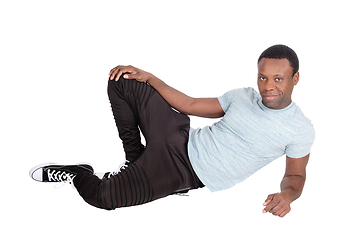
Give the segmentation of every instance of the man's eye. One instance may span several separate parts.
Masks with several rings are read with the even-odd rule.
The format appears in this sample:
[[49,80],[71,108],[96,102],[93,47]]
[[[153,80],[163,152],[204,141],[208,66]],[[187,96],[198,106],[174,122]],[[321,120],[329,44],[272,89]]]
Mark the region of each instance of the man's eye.
[[282,81],[282,78],[276,78],[276,80],[277,82]]
[[264,77],[260,77],[259,80],[264,81],[267,79]]

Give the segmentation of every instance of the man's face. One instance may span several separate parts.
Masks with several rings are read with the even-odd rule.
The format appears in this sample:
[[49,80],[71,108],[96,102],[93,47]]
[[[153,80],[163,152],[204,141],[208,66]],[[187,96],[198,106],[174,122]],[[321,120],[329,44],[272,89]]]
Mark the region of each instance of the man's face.
[[290,65],[288,59],[274,59],[262,58],[258,64],[258,85],[259,91],[262,97],[262,101],[265,106],[272,109],[282,109],[288,106],[292,102],[291,97],[293,91],[294,85],[298,84],[299,78],[299,72],[295,73],[292,78],[293,69]]

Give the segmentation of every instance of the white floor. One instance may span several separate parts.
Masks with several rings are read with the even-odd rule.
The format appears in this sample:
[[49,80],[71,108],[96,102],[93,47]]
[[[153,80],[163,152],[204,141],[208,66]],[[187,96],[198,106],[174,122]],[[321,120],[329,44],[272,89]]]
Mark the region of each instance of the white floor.
[[[319,239],[334,237],[349,239],[362,239],[362,221],[357,221],[361,208],[363,181],[361,164],[364,159],[362,152],[363,119],[362,110],[363,77],[362,70],[363,43],[362,24],[363,20],[358,1],[346,1],[343,5],[327,1],[305,1],[299,4],[291,1],[180,1],[64,1],[57,3],[53,1],[10,1],[1,4],[0,13],[1,26],[0,117],[0,157],[2,165],[1,215],[5,222],[1,227],[2,238],[11,239],[29,238],[34,239],[100,239],[107,238],[140,239],[152,238],[165,239],[305,239],[312,237]],[[110,211],[100,210],[87,205],[70,186],[55,190],[52,185],[31,181],[27,171],[35,165],[48,161],[62,163],[91,162],[97,172],[115,170],[124,155],[108,102],[106,88],[109,70],[119,64],[131,64],[153,73],[174,87],[192,96],[199,97],[219,96],[232,88],[256,86],[256,61],[261,52],[276,43],[283,43],[293,48],[299,56],[301,80],[294,91],[294,100],[312,121],[316,130],[316,139],[311,155],[305,189],[301,198],[292,204],[292,211],[283,219],[262,213],[262,205],[268,194],[278,192],[285,165],[284,158],[279,159],[232,189],[216,193],[203,189],[190,192],[188,197],[171,196],[145,205]],[[212,124],[211,120],[191,118],[192,128]]]

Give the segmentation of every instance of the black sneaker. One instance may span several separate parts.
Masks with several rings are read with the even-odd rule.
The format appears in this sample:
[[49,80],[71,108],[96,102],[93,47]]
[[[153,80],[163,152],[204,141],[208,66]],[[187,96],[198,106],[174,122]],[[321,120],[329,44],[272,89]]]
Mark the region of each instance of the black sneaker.
[[93,174],[94,171],[91,165],[87,164],[69,165],[60,165],[48,163],[46,164],[42,164],[35,167],[30,170],[29,174],[32,179],[41,182],[62,182],[71,183],[74,177],[78,174],[88,172]]

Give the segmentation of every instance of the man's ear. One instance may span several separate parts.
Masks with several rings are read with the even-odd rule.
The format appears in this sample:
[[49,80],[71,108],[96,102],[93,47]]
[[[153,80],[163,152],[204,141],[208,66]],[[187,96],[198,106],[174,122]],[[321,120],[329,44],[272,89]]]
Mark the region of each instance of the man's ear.
[[297,84],[299,81],[299,72],[297,71],[294,75],[293,77],[294,85],[298,85]]

